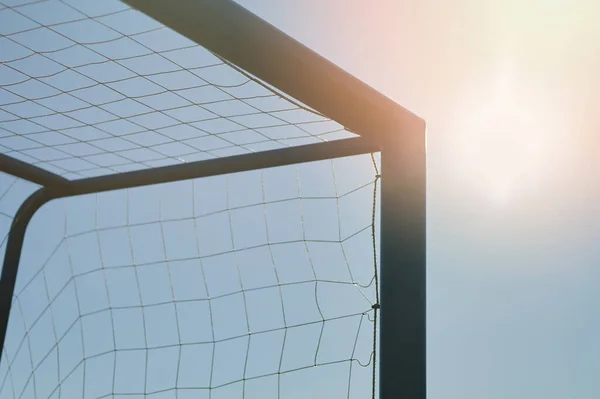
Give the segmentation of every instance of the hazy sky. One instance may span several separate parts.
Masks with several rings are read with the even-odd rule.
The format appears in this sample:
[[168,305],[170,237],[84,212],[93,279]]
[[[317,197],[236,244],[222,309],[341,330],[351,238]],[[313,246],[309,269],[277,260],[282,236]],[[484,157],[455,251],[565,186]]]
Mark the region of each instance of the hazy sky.
[[600,28],[597,23],[600,7],[593,1],[397,1],[313,0],[297,1],[239,0],[245,6],[428,121],[428,385],[430,399],[493,398],[595,398],[600,390],[597,376],[600,371],[600,277],[598,181],[598,138],[600,104],[596,89],[600,84]]
[[[593,1],[536,1],[524,6],[521,1],[469,1],[239,0],[241,4],[427,120],[428,136],[428,397],[436,399],[531,399],[595,398],[600,390],[596,377],[600,371],[599,261],[600,217],[597,150],[600,107],[595,88],[600,86],[595,70],[600,70],[600,29],[596,22],[600,9]],[[38,240],[50,235],[58,242],[68,234],[73,242],[97,234],[78,234],[97,227],[102,202],[74,201],[73,225],[63,224],[63,215],[50,206],[36,221],[40,227],[57,218],[62,222],[39,230]],[[139,223],[147,226],[140,239],[149,243],[164,209],[198,216],[197,210],[171,203],[157,211],[154,193],[141,194],[142,205],[131,206],[141,219],[133,222],[125,213],[107,213],[106,224],[113,227]],[[314,214],[315,234],[340,233],[340,220],[327,220],[328,208],[320,204]],[[114,356],[111,352],[98,357],[108,362],[106,367],[96,365],[102,378],[89,395],[94,397],[106,391],[111,376],[106,371]],[[92,242],[66,250],[81,259],[80,267],[97,266],[104,255],[92,255],[75,251],[96,246]],[[264,235],[252,235],[251,219],[261,212],[242,216],[248,220],[235,230],[248,242],[265,240]],[[93,352],[104,348],[101,320],[88,334],[94,341]],[[370,210],[371,195],[367,192],[343,210],[354,216],[353,206]],[[242,202],[249,199],[247,192],[264,184],[259,178],[254,186],[243,179],[232,187],[244,188],[239,195]],[[179,257],[188,249],[177,229],[171,234]],[[23,318],[40,311],[33,288]],[[329,163],[316,173],[324,180],[311,179],[330,190],[334,185],[324,177],[329,171]],[[37,357],[53,343],[39,337],[31,356]],[[29,251],[31,268],[49,257],[49,253]],[[93,306],[108,303],[91,289],[83,291]],[[366,219],[347,218],[355,232],[369,225],[368,214]],[[163,243],[165,253],[147,251],[148,263],[164,259],[169,246]],[[362,250],[354,253],[362,266],[370,239],[362,236]],[[123,193],[103,197],[112,208],[122,203]],[[166,192],[185,202],[188,186]],[[240,372],[221,365],[226,380],[238,378]],[[53,375],[46,386],[51,392],[55,369],[38,371],[38,376]],[[158,302],[159,289],[144,300],[142,291],[136,301]],[[256,398],[275,385],[272,381],[254,390]],[[133,377],[124,383],[140,383],[133,388],[134,393],[149,388]],[[32,367],[25,358],[18,386]],[[274,183],[276,197],[284,194],[283,179]],[[174,376],[164,374],[149,381],[160,385]],[[363,176],[374,177],[371,165],[362,163]],[[301,373],[287,389],[298,392],[295,385],[302,387]],[[68,34],[103,34],[77,28]],[[316,335],[302,335],[303,342],[314,342]],[[150,277],[153,286],[161,281],[158,272]],[[50,264],[57,268],[66,264],[58,258]],[[348,347],[334,355],[337,359],[348,354]],[[176,343],[173,333],[159,338]],[[314,381],[326,382],[328,374],[320,374]],[[74,377],[78,393],[83,376]],[[76,363],[83,355],[69,351]],[[268,363],[259,357],[257,371]],[[330,374],[347,377],[347,369]],[[24,333],[24,325],[19,325],[14,336]],[[281,235],[299,233],[286,227]],[[92,2],[66,1],[91,7]],[[368,368],[359,381],[369,381]],[[368,310],[373,288],[368,301],[359,305]],[[280,354],[283,349],[276,345],[271,353]],[[150,46],[166,44],[148,39]],[[40,11],[36,19],[51,16]],[[361,182],[351,180],[348,190]],[[325,300],[335,297],[330,294],[318,297]],[[304,212],[295,208],[293,218]],[[300,178],[293,188],[303,186]],[[113,243],[114,254],[121,247]],[[304,303],[294,296],[292,303]],[[165,352],[158,359],[169,359]],[[134,67],[157,66],[151,63]],[[293,357],[300,358],[302,348]]]

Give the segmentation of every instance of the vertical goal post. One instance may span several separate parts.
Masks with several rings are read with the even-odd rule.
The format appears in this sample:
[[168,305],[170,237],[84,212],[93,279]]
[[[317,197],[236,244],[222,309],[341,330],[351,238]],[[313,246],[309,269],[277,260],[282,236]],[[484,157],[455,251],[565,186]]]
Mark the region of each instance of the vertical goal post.
[[424,121],[237,4],[231,0],[128,0],[131,6],[204,47],[213,53],[345,127],[360,137],[198,161],[102,176],[71,180],[0,153],[0,171],[34,182],[43,186],[23,203],[14,218],[9,232],[0,283],[0,354],[4,343],[25,233],[29,222],[39,208],[51,200],[78,195],[275,167],[377,152],[381,152],[381,191],[380,304],[376,304],[375,313],[380,312],[378,361],[379,397],[384,398],[426,399],[426,130]]

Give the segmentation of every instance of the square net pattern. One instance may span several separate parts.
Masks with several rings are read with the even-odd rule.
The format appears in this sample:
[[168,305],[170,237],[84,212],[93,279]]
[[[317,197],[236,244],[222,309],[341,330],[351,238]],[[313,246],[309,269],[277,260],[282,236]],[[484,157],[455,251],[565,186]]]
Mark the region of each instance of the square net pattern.
[[117,0],[0,0],[0,152],[71,179],[97,176],[346,138],[356,136],[342,126],[279,92],[263,82],[140,12]]
[[369,398],[375,395],[375,367],[378,290],[377,265],[378,241],[378,155],[364,155],[54,200],[40,208],[27,230],[0,367],[0,399],[79,398],[159,399],[224,398]]

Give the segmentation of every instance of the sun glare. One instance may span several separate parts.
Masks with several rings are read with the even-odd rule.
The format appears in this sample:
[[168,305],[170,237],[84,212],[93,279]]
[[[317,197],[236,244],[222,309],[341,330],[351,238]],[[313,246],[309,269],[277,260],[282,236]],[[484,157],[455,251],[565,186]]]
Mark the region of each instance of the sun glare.
[[470,103],[465,113],[470,116],[461,122],[460,142],[462,173],[471,180],[480,193],[495,205],[504,206],[513,200],[516,192],[534,185],[539,178],[550,155],[548,135],[549,129],[542,125],[543,117],[538,109],[533,109],[522,93],[522,87],[518,86],[515,70],[509,62],[502,62],[496,72],[491,85],[477,90],[478,94]]

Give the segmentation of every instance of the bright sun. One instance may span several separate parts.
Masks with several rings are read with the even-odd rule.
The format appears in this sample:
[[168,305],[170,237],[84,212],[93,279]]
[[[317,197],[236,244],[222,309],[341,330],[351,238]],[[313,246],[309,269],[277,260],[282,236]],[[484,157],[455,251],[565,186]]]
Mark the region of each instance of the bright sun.
[[483,64],[470,63],[469,79],[452,106],[452,136],[457,138],[458,157],[455,165],[458,176],[472,192],[487,203],[497,207],[512,207],[552,186],[552,180],[574,161],[579,161],[575,152],[581,120],[595,116],[583,114],[596,94],[589,94],[597,84],[596,74],[600,60],[598,53],[599,25],[596,21],[599,9],[598,0],[562,1],[533,1],[508,0],[491,3],[487,21],[491,33],[481,40],[486,43],[486,60]]
[[508,62],[500,63],[491,85],[477,91],[477,95],[469,96],[473,99],[468,102],[464,115],[469,115],[461,121],[459,135],[460,139],[459,145],[462,168],[461,174],[471,180],[481,194],[497,206],[504,206],[511,202],[519,191],[525,190],[535,185],[543,173],[551,158],[552,148],[550,137],[551,127],[543,125],[543,114],[549,111],[534,108],[531,103],[521,95],[522,89],[518,84],[514,70]]

